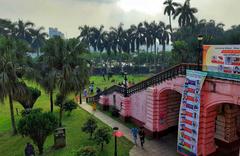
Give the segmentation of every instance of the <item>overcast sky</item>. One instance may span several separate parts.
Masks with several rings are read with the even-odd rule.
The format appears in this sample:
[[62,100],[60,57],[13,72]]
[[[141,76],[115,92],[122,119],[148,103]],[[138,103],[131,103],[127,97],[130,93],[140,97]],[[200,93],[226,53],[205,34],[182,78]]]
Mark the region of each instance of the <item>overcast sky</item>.
[[[21,19],[25,20],[29,20],[33,22],[38,26],[43,26],[47,29],[50,27],[56,27],[62,31],[67,37],[77,36],[79,34],[78,27],[85,24],[92,26],[100,26],[102,23],[106,29],[111,26],[118,26],[120,22],[124,23],[124,26],[127,27],[132,24],[136,24],[141,21],[145,20],[150,21],[154,20],[157,21],[161,20],[168,23],[168,17],[163,15],[163,0],[0,0],[0,18],[5,18],[13,20]],[[191,0],[191,7],[197,7],[199,11],[197,15],[197,18],[214,19],[218,22],[223,22],[227,28],[235,24],[240,24],[240,0]],[[178,2],[184,2],[184,0],[174,0]]]

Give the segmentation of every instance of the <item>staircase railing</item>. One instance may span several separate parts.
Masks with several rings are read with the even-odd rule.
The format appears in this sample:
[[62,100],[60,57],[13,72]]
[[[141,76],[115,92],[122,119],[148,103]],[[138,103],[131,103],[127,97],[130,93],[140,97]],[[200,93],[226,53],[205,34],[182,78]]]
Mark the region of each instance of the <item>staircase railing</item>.
[[[199,67],[195,64],[187,64],[183,63],[172,67],[157,74],[145,80],[138,83],[133,86],[129,87],[126,91],[128,96],[135,93],[145,89],[151,86],[153,86],[165,81],[176,77],[177,76],[182,75],[186,75],[186,70],[197,70],[198,68]],[[111,87],[98,94],[91,97],[88,97],[87,100],[88,103],[93,102],[98,100],[101,95],[106,95],[110,94],[114,92],[117,92],[121,94],[124,94],[125,88],[120,86],[115,85]]]

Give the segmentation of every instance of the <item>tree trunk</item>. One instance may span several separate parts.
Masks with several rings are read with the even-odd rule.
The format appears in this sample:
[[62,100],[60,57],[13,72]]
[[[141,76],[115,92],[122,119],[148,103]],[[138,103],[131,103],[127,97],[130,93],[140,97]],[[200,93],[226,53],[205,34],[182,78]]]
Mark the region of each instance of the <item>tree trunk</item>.
[[101,143],[101,151],[103,151],[103,143]]
[[40,47],[38,47],[37,50],[37,55],[39,58],[40,54]]
[[62,110],[63,112],[62,108],[62,104],[61,103],[61,107],[59,111],[59,127],[63,126],[62,125]]
[[80,104],[82,104],[82,101],[81,90],[79,94]]
[[36,146],[38,146],[39,154],[40,155],[44,154],[43,153],[43,145],[44,144],[40,143]]
[[53,91],[50,91],[50,107],[52,113],[53,111]]
[[120,51],[120,59],[119,63],[121,71],[122,73],[123,71],[122,58],[122,51]]
[[92,138],[93,132],[90,132],[90,140]]
[[172,28],[171,15],[170,13],[169,18],[169,22],[171,34],[173,32]]
[[9,100],[10,108],[11,122],[12,125],[13,135],[16,135],[17,133],[16,125],[15,122],[14,113],[13,102],[12,97],[12,93],[9,93]]

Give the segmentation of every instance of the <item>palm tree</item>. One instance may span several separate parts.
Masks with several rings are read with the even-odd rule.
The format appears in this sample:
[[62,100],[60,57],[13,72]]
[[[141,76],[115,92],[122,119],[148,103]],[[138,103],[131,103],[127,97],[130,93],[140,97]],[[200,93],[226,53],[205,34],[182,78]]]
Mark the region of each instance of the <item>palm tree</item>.
[[32,43],[31,43],[33,47],[37,49],[37,54],[39,57],[40,52],[41,53],[40,49],[43,45],[47,36],[47,33],[41,31],[45,30],[44,29],[44,27],[41,27],[37,29],[29,29],[29,31],[32,37]]
[[13,23],[9,20],[4,19],[0,19],[0,34],[4,36],[11,36],[15,35],[14,32],[15,28],[14,30],[15,24],[16,23]]
[[178,17],[178,22],[180,27],[184,27],[186,26],[193,25],[195,22],[196,24],[197,18],[193,15],[198,12],[197,8],[191,8],[190,4],[190,0],[186,0],[184,4],[184,5],[179,4],[176,10],[173,18],[176,19],[174,18]]
[[[45,45],[45,52],[43,56],[44,63],[46,64],[47,68],[49,68],[51,72],[52,70],[54,76],[51,76],[51,73],[49,73],[49,77],[51,78],[56,77],[56,79],[53,79],[51,84],[56,84],[54,85],[50,85],[50,83],[47,83],[49,88],[53,89],[55,86],[59,89],[59,93],[61,97],[65,98],[72,92],[81,93],[82,89],[83,89],[84,85],[86,85],[88,81],[88,72],[89,70],[87,66],[87,62],[82,56],[83,53],[87,51],[85,47],[80,43],[78,39],[74,39],[64,40],[59,37],[60,38],[53,38],[48,40]],[[63,108],[62,103],[60,103],[59,122],[59,126],[61,126],[62,120],[62,114]]]
[[50,69],[41,62],[42,63],[38,63],[39,67],[36,71],[33,71],[32,70],[32,75],[35,72],[35,74],[33,75],[37,83],[49,94],[50,106],[50,111],[53,112],[53,106],[54,104],[53,99],[53,95],[55,88],[56,90],[56,86],[57,70],[54,68],[52,68]]
[[160,31],[161,35],[161,38],[159,38],[159,43],[163,44],[162,45],[162,51],[165,52],[166,46],[166,44],[169,44],[170,40],[170,35],[169,28],[170,30],[170,25],[166,25],[164,22],[160,21],[158,26],[159,26]]
[[175,7],[179,6],[179,4],[175,2],[172,1],[174,0],[167,0],[162,4],[166,5],[164,12],[164,16],[166,13],[169,17],[169,22],[171,34],[173,30],[172,29],[172,21],[171,23],[172,17],[171,16],[175,14]]
[[81,31],[79,36],[78,37],[80,40],[81,41],[87,45],[89,52],[90,50],[90,37],[91,33],[90,35],[91,31],[91,28],[89,26],[85,25],[84,26],[80,26],[78,29]]
[[120,55],[119,63],[122,73],[123,71],[122,60],[122,56],[123,48],[125,41],[125,31],[123,29],[123,25],[121,22],[119,26],[118,27],[118,28],[111,27],[110,29],[111,31],[110,33],[112,37],[114,40],[113,49],[118,51]]
[[150,51],[148,50],[149,48],[153,43],[153,35],[152,37],[153,34],[151,26],[148,22],[144,21],[144,26],[145,28],[144,35],[146,42],[146,52]]
[[13,100],[13,95],[23,96],[24,94],[24,90],[19,84],[19,78],[17,77],[16,68],[15,64],[13,62],[14,52],[13,54],[14,44],[13,46],[14,42],[12,40],[8,39],[5,40],[7,41],[1,44],[6,44],[4,45],[0,45],[1,49],[0,50],[1,54],[0,61],[0,91],[1,89],[0,95],[0,99],[3,103],[5,97],[8,97],[9,101],[10,110],[11,122],[12,126],[13,134],[17,134],[17,132],[14,115]]
[[16,25],[17,32],[16,35],[19,39],[25,40],[29,42],[30,44],[32,40],[32,37],[29,31],[33,26],[34,28],[34,23],[30,22],[25,22],[25,24],[22,20],[18,20],[17,24]]

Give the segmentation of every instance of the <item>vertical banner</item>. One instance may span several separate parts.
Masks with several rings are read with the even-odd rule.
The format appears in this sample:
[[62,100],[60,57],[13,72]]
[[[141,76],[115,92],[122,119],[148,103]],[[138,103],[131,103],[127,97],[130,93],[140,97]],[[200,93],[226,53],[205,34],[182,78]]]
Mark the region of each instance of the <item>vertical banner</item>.
[[184,89],[182,95],[181,104],[179,114],[178,136],[177,149],[178,152],[184,155],[191,156],[197,156],[198,152],[198,132],[199,126],[200,104],[200,99],[201,89],[207,74],[206,72],[195,71],[191,70],[187,70],[186,80],[184,85]]

